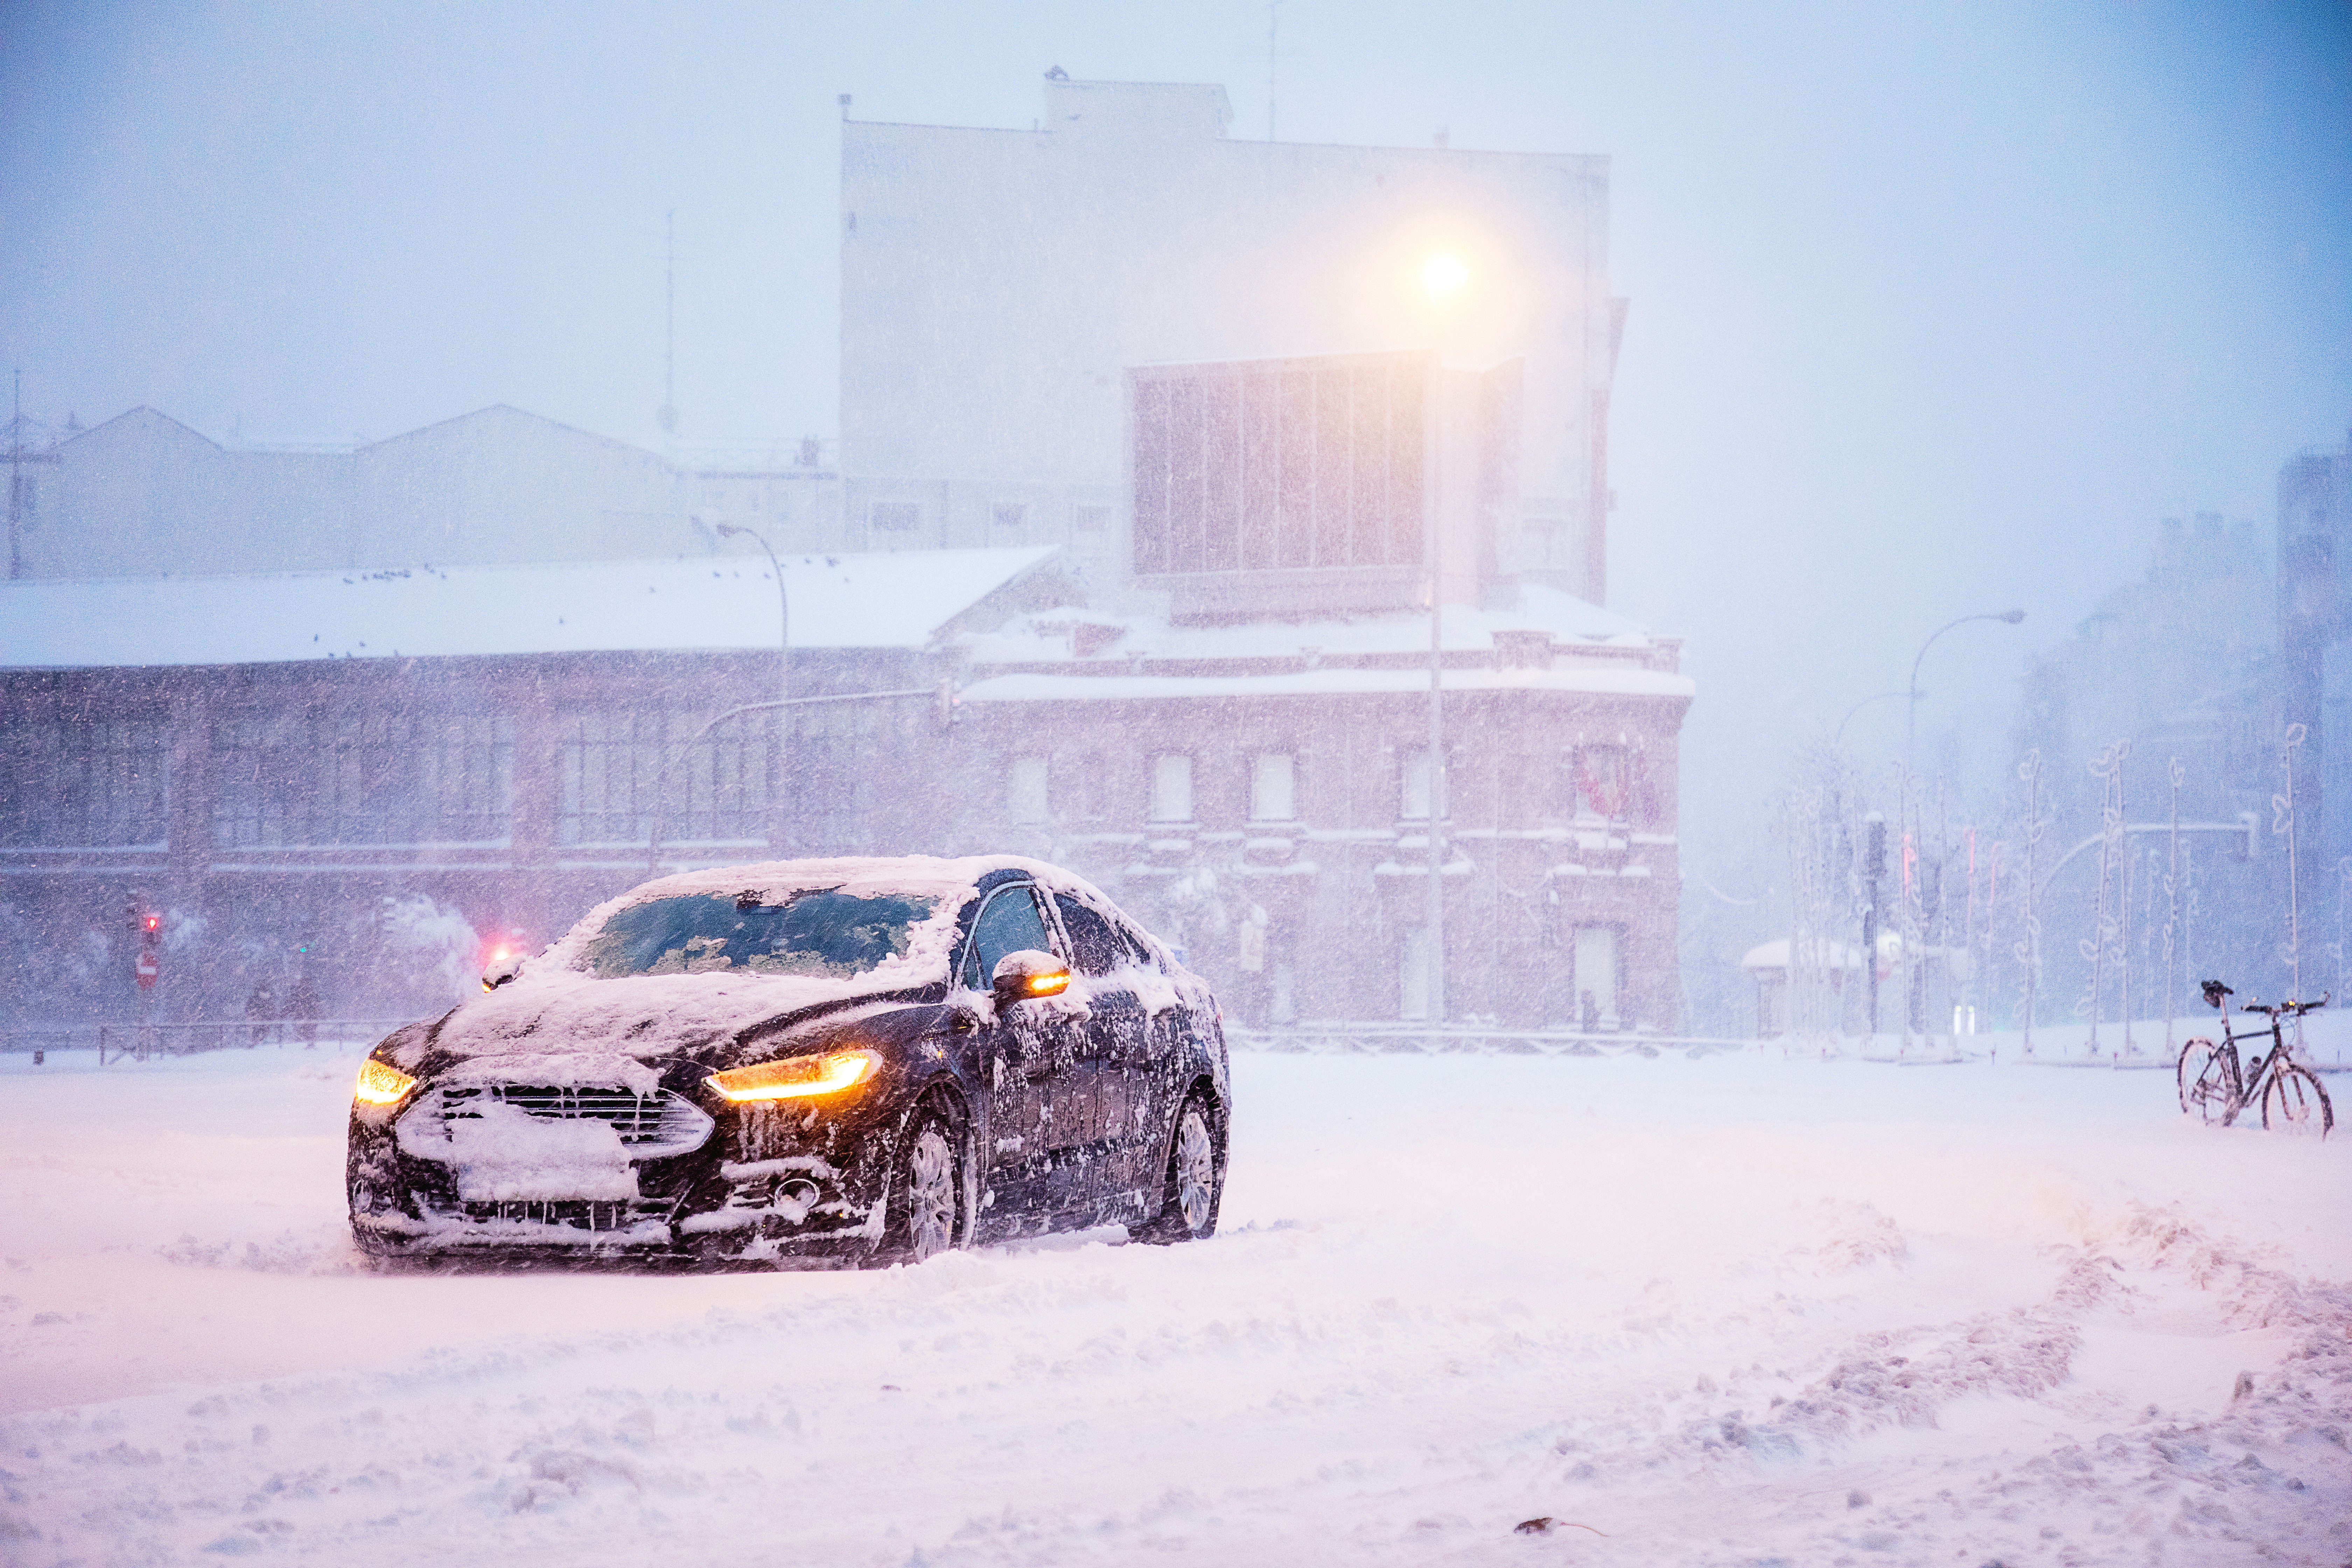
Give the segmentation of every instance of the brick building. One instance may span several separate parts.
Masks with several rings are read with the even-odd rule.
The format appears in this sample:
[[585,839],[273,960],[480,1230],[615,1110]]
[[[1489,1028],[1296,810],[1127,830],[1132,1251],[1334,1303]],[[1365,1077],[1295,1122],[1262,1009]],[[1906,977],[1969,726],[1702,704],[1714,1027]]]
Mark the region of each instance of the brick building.
[[[1053,80],[1030,132],[850,123],[844,132],[842,461],[702,469],[500,408],[340,454],[233,453],[147,410],[66,441],[25,534],[35,579],[0,588],[0,918],[22,1005],[97,1007],[121,999],[121,907],[134,890],[175,911],[184,1009],[226,1006],[247,973],[338,948],[321,990],[431,986],[385,971],[389,921],[538,940],[653,868],[804,853],[1024,849],[1078,868],[1172,938],[1251,1024],[1441,1021],[1484,1028],[1676,1029],[1676,738],[1692,694],[1676,646],[1605,610],[1607,408],[1626,307],[1608,290],[1605,158],[1228,141],[1220,89]],[[898,692],[704,721],[776,689],[774,577],[721,526],[756,528],[784,559],[794,697]],[[1424,263],[1442,251],[1464,287],[1444,302],[1423,289]]]

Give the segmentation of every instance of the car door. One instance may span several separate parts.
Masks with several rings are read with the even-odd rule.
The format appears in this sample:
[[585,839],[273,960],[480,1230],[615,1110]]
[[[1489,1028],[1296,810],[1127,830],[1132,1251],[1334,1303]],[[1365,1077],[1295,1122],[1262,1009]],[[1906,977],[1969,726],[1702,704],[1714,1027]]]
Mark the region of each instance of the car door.
[[[1076,1048],[1083,1031],[1068,1020],[1069,1008],[1057,998],[1042,998],[1004,1008],[985,1026],[992,1129],[988,1185],[996,1195],[987,1218],[1008,1234],[1076,1223],[1087,1217],[1092,1187],[1086,1146],[1095,1135],[1096,1114],[1092,1064],[1081,1065]],[[1030,884],[1020,882],[993,889],[974,921],[960,978],[966,990],[987,992],[997,963],[1009,952],[1034,949],[1063,955]]]
[[1056,891],[1053,899],[1068,942],[1073,970],[1083,978],[1089,1014],[1077,1048],[1082,1068],[1091,1076],[1098,1130],[1094,1144],[1094,1197],[1106,1221],[1130,1221],[1145,1214],[1146,1202],[1156,1202],[1156,1188],[1143,1166],[1151,1164],[1147,1071],[1150,1059],[1149,1018],[1136,986],[1139,944],[1123,936],[1110,918],[1070,895]]

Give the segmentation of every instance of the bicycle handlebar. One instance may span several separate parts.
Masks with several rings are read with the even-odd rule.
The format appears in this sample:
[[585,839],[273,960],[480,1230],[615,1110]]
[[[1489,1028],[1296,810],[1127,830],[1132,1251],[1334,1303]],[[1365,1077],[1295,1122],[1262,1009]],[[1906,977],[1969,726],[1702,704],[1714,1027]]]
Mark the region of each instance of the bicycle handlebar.
[[2260,1013],[2275,1016],[2297,1016],[2325,1007],[2332,998],[2332,992],[2324,994],[2319,1000],[2312,1002],[2289,1001],[2268,1005],[2251,1003],[2241,1011]]

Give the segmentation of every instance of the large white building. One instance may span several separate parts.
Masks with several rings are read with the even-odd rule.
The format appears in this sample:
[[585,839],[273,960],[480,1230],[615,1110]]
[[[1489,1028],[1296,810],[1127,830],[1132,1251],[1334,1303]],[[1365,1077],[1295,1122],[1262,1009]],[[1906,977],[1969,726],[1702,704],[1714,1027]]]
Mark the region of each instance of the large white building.
[[[1060,542],[1112,576],[1127,563],[1128,374],[1135,366],[1412,351],[1501,376],[1508,394],[1490,437],[1511,448],[1517,482],[1497,508],[1487,574],[1544,583],[1598,605],[1605,596],[1608,402],[1626,302],[1610,295],[1606,157],[1315,145],[1234,139],[1221,87],[1046,80],[1043,117],[1033,129],[977,129],[851,121],[843,128],[842,454],[848,549]],[[1463,287],[1433,300],[1423,271],[1441,254],[1461,263]]]

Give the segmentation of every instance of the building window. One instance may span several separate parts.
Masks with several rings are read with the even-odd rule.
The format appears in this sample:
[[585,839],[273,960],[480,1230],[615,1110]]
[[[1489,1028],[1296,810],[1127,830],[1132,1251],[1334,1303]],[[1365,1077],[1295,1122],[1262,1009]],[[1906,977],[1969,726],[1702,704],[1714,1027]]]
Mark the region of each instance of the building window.
[[1144,575],[1318,567],[1376,567],[1412,564],[1422,560],[1426,383],[1424,356],[1408,353],[1169,368],[1137,373],[1132,412],[1134,570]]
[[768,711],[732,720],[687,744],[708,715],[642,709],[573,712],[557,722],[558,842],[566,846],[648,843],[658,805],[662,839],[668,843],[758,843],[768,839],[774,804],[776,714]]
[[19,710],[0,727],[0,842],[13,848],[160,847],[166,842],[167,725],[162,719],[134,719],[85,722],[26,717]]
[[1426,821],[1431,814],[1432,783],[1428,748],[1400,748],[1398,752],[1400,818],[1406,821]]
[[897,501],[886,502],[878,501],[871,504],[869,510],[870,526],[876,531],[903,532],[919,531],[922,521],[922,509],[919,503]]
[[1287,822],[1295,819],[1295,755],[1287,752],[1260,752],[1253,760],[1250,818],[1256,822]]
[[1577,1027],[1586,1032],[1613,1032],[1620,1027],[1619,994],[1620,947],[1618,929],[1609,926],[1575,926],[1572,936],[1572,972]]
[[1049,817],[1048,780],[1048,760],[1044,756],[1025,755],[1013,758],[1010,774],[1009,802],[1013,822],[1021,825],[1044,824]]
[[1190,823],[1192,819],[1192,758],[1187,753],[1162,753],[1153,759],[1150,818],[1155,823]]
[[1024,531],[1027,507],[1020,503],[995,503],[991,510],[991,524],[992,537],[1001,534],[1008,534],[1017,538]]
[[1112,509],[1106,506],[1079,505],[1074,508],[1073,521],[1075,529],[1081,532],[1099,532],[1108,528]]
[[221,847],[247,848],[291,846],[502,843],[508,838],[511,816],[512,722],[506,715],[298,710],[226,715],[213,726],[214,841]]

